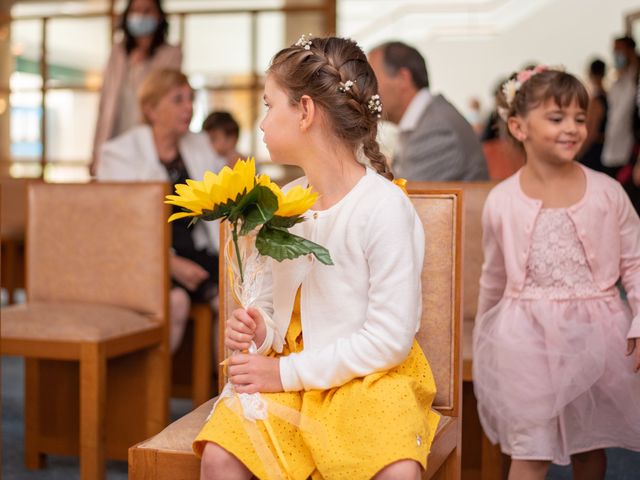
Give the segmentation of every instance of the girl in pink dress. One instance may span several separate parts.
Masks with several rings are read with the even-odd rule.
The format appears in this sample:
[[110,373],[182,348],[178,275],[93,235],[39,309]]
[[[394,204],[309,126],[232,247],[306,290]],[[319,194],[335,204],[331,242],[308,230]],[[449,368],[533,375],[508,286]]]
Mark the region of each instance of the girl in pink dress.
[[[612,179],[574,162],[586,135],[587,90],[574,76],[541,66],[514,74],[502,87],[500,112],[511,136],[523,147],[528,162],[514,175],[495,187],[488,197],[483,214],[483,236],[484,256],[474,340],[473,375],[481,422],[488,437],[512,458],[509,479],[544,479],[550,463],[572,464],[575,479],[604,479],[606,467],[605,447],[620,447],[640,451],[640,351],[640,221],[622,187]],[[619,278],[622,282],[631,310],[615,286]]]

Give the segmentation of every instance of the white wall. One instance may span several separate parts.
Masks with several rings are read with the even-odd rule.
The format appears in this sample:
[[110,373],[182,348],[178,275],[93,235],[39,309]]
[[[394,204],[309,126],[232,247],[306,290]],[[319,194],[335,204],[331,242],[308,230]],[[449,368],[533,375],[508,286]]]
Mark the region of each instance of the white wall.
[[[373,25],[376,20],[370,9],[359,14],[353,9],[360,3],[363,7],[368,3],[357,0],[339,0],[340,12],[351,18],[339,18],[339,30],[341,35],[351,36],[360,32],[363,38],[354,37],[366,50],[385,40],[398,39],[409,42],[418,48],[426,58],[433,90],[444,94],[463,111],[467,111],[467,102],[472,95],[481,98],[484,107],[489,108],[492,102],[491,92],[498,79],[532,61],[553,65],[562,64],[572,73],[582,76],[591,58],[596,55],[602,57],[610,66],[612,59],[612,39],[624,33],[624,14],[640,10],[640,0],[517,0],[461,2],[412,1],[412,5],[424,5],[424,13],[413,13],[402,18],[389,16],[397,25],[367,30],[363,18]],[[465,13],[462,3],[468,4],[469,11]],[[379,2],[381,7],[395,2]],[[485,9],[479,13],[479,4]],[[452,12],[446,12],[448,5]],[[381,38],[383,32],[387,38]]]

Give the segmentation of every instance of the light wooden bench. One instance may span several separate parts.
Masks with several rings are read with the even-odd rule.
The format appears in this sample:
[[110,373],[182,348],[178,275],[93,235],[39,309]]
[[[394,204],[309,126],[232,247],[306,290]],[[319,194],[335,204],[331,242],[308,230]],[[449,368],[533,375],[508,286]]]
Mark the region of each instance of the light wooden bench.
[[[461,255],[462,200],[460,191],[452,189],[436,191],[418,183],[408,185],[412,200],[423,222],[426,235],[425,262],[422,275],[423,299],[423,312],[422,325],[417,338],[432,366],[438,390],[434,405],[442,416],[428,460],[428,467],[424,479],[460,479],[461,466],[461,354],[460,350],[461,328]],[[199,461],[191,451],[191,443],[204,423],[212,404],[211,400],[169,426],[161,433],[132,447],[129,451],[129,480],[195,480],[199,478]],[[227,318],[228,314],[235,306],[229,294],[224,275],[220,280],[220,318]],[[220,272],[226,271],[221,265]]]

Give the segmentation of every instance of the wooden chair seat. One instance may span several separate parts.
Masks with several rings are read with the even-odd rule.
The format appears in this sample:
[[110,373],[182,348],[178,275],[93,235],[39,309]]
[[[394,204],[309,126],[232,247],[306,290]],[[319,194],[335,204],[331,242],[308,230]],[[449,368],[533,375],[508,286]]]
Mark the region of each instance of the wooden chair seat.
[[40,340],[66,342],[97,342],[106,341],[117,338],[160,329],[158,322],[146,316],[121,307],[95,304],[34,302],[33,303],[11,306],[3,310],[2,315],[1,334],[4,341],[12,340],[16,341],[28,339],[34,341]]

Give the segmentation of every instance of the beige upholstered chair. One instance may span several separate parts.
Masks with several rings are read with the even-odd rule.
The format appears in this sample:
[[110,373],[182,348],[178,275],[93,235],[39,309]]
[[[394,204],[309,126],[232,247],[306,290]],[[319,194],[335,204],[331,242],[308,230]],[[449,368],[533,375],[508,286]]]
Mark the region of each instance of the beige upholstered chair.
[[[461,433],[460,412],[461,380],[460,327],[461,284],[460,268],[461,246],[461,196],[458,190],[435,191],[424,188],[422,184],[413,184],[410,189],[412,199],[425,227],[426,237],[426,256],[423,274],[423,320],[418,339],[432,366],[438,390],[434,406],[443,414],[432,448],[424,478],[460,479],[460,437]],[[191,453],[191,443],[201,428],[213,404],[211,400],[175,422],[158,435],[131,448],[129,452],[129,479],[134,480],[150,479],[163,480],[176,479],[187,480],[199,478],[199,460]],[[230,311],[236,308],[227,285],[225,275],[221,273],[220,284],[220,318],[227,318]],[[219,270],[224,273],[224,265]]]
[[499,448],[492,445],[483,433],[477,413],[477,402],[473,391],[472,374],[472,334],[476,313],[480,278],[483,260],[482,235],[482,212],[488,193],[499,182],[430,182],[423,185],[436,190],[459,189],[463,191],[463,260],[462,264],[463,280],[463,326],[462,333],[463,379],[463,450],[462,465],[465,472],[470,472],[484,480],[501,479],[502,460]]
[[463,359],[463,381],[472,381],[471,367],[472,363],[471,334],[476,313],[479,290],[479,282],[483,260],[482,235],[482,212],[487,195],[497,182],[490,182],[423,182],[422,185],[426,188],[434,190],[461,190],[463,194],[463,210],[462,214],[463,230],[462,242],[463,248],[462,268],[463,298],[462,308],[463,322],[463,337],[462,341]]
[[0,346],[2,354],[26,356],[25,433],[25,461],[29,468],[41,468],[46,454],[80,455],[81,479],[86,480],[103,480],[105,458],[125,459],[128,446],[160,431],[168,422],[169,363],[167,317],[168,301],[168,211],[163,203],[165,192],[164,184],[106,184],[75,185],[35,184],[28,187],[27,254],[27,304],[3,309]]

